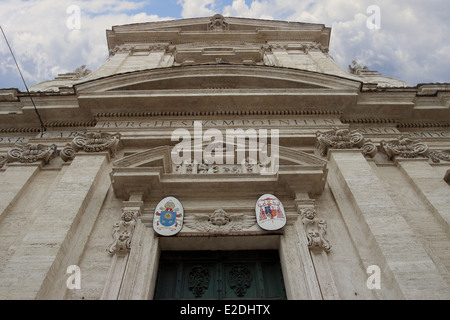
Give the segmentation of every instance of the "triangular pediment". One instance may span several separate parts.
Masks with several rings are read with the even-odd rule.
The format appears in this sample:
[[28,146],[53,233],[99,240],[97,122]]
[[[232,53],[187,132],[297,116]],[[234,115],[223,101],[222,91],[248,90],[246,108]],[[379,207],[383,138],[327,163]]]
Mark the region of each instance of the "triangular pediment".
[[[175,173],[175,162],[172,158],[172,152],[174,152],[174,146],[161,146],[132,154],[115,161],[113,166],[116,168],[161,168],[163,173]],[[326,164],[326,161],[311,154],[304,152],[290,149],[282,146],[278,146],[279,154],[278,161],[281,167],[325,168]],[[247,146],[235,143],[231,147],[235,149],[233,155],[234,159],[238,159],[237,150],[244,150],[248,155],[249,151]],[[223,146],[223,153],[224,159],[222,163],[226,163],[225,157],[228,147],[225,143]],[[207,142],[201,142],[202,150],[209,146]],[[192,150],[194,153],[194,147],[195,141],[192,141]],[[233,165],[241,165],[241,163],[233,163]],[[270,154],[270,145],[268,148]]]
[[[327,174],[326,161],[308,153],[279,146],[277,159],[279,163],[275,172],[261,170],[258,163],[245,161],[233,164],[209,164],[202,162],[190,161],[177,164],[173,157],[173,146],[163,146],[135,153],[124,157],[114,162],[111,176],[112,184],[117,198],[127,198],[130,194],[138,192],[147,195],[153,190],[170,194],[179,194],[181,191],[194,197],[199,194],[207,194],[211,192],[221,192],[226,189],[228,194],[233,194],[237,196],[250,192],[265,192],[279,188],[293,192],[303,192],[311,194],[320,194],[324,187]],[[239,150],[239,145],[232,146]],[[272,151],[273,145],[268,150]]]
[[140,23],[116,26],[113,26],[111,30],[107,30],[107,38],[109,51],[125,43],[140,43],[147,42],[150,38],[153,42],[177,44],[183,43],[188,39],[191,41],[217,39],[234,41],[234,40],[263,43],[268,40],[277,41],[280,39],[295,41],[310,41],[318,43],[328,48],[331,30],[332,29],[321,24],[267,20],[227,17],[218,14],[210,17],[193,18],[153,22]]

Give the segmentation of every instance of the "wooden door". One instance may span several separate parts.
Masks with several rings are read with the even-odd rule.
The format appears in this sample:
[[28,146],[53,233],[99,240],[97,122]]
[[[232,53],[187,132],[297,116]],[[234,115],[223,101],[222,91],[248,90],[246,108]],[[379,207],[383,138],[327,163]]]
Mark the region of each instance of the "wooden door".
[[278,251],[262,251],[166,251],[161,254],[154,299],[255,299],[259,300],[274,299],[286,299]]

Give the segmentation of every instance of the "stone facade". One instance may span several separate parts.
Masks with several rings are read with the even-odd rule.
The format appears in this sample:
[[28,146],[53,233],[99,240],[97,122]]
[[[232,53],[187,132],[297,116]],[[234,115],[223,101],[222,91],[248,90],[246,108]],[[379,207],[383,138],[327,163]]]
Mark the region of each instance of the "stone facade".
[[[450,299],[450,85],[441,84],[410,85],[358,66],[356,62],[346,71],[335,64],[328,51],[331,29],[322,25],[224,17],[219,16],[118,26],[107,31],[109,58],[100,68],[91,72],[84,68],[29,88],[47,130],[42,133],[28,94],[12,89],[0,89],[0,299],[153,299],[161,251],[278,250],[287,299]],[[160,236],[151,228],[157,203],[166,196],[174,196],[184,205],[184,226],[175,236]],[[268,192],[283,202],[287,223],[282,229],[267,231],[258,226],[255,214],[255,201]],[[81,280],[79,289],[71,287],[68,266],[78,266]],[[262,156],[266,154],[276,155],[276,166],[269,170]],[[178,147],[193,152],[181,161],[176,161]],[[257,134],[259,144],[250,145],[251,135]],[[277,133],[262,139],[263,130]],[[215,162],[205,161],[206,150]],[[237,135],[228,139],[230,131]]]

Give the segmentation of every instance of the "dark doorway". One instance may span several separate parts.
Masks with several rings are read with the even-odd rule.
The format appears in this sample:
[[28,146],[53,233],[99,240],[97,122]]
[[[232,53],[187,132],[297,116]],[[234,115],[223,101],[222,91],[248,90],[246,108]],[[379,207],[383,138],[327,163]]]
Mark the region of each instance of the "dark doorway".
[[278,251],[274,250],[256,251],[165,251],[161,253],[160,261],[154,299],[235,299],[282,300],[286,299],[283,280]]

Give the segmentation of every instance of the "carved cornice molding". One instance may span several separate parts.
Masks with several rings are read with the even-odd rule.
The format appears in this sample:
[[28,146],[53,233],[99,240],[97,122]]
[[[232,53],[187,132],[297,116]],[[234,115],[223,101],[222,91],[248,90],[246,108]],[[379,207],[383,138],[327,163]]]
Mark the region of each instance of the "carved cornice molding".
[[182,117],[189,116],[213,116],[232,115],[236,116],[255,115],[341,115],[343,111],[335,110],[246,110],[214,110],[210,111],[186,111],[172,112],[166,111],[156,112],[118,112],[98,113],[94,114],[96,118],[131,117],[157,117],[166,116],[171,117],[178,116]]
[[313,208],[304,208],[300,209],[300,213],[305,230],[308,243],[309,250],[323,250],[328,253],[331,249],[331,246],[329,242],[325,237],[327,229],[327,225],[325,220],[323,219],[316,218],[316,210]]
[[365,140],[364,136],[360,132],[356,130],[350,131],[348,129],[344,129],[334,128],[335,129],[325,132],[320,132],[320,131],[316,133],[316,146],[319,150],[322,156],[326,156],[329,149],[361,149],[364,156],[374,157],[377,151],[377,146],[369,140]]
[[380,142],[382,152],[388,155],[389,161],[396,157],[409,158],[415,158],[422,157],[427,158],[429,154],[429,149],[427,145],[419,140],[412,140],[401,136],[393,140],[385,141],[384,140]]

